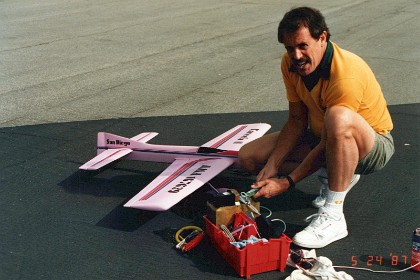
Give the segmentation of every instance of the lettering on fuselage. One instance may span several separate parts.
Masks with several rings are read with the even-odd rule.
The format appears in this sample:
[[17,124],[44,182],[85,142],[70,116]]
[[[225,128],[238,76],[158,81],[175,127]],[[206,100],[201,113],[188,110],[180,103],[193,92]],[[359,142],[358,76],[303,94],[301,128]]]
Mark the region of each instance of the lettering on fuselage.
[[107,144],[110,145],[118,145],[129,146],[130,144],[131,143],[127,141],[123,141],[118,139],[113,140],[109,139],[107,139]]
[[201,175],[205,172],[211,167],[207,165],[202,165],[201,167],[196,170],[187,177],[180,182],[175,186],[171,188],[168,192],[171,193],[177,193],[189,185],[196,177]]
[[242,136],[237,140],[233,143],[236,144],[242,144],[244,140],[248,139],[249,135],[250,135],[254,132],[260,130],[258,129],[251,129],[248,131]]

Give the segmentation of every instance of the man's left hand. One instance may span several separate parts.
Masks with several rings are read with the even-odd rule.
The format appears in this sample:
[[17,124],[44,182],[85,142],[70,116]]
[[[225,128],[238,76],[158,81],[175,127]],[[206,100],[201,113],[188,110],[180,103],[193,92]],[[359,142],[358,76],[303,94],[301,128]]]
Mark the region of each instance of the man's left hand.
[[257,198],[261,197],[270,198],[278,195],[288,190],[290,184],[289,183],[287,179],[271,178],[270,179],[266,179],[258,182],[253,185],[253,188],[261,188],[253,197],[253,198]]

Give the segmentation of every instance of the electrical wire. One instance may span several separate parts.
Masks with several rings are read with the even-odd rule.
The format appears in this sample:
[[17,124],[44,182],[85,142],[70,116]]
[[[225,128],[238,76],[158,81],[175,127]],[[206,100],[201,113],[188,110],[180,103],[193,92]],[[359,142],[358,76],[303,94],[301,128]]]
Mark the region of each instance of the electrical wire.
[[185,226],[181,228],[175,233],[175,241],[178,243],[185,239],[181,235],[181,233],[186,230],[196,230],[200,232],[204,231],[199,227],[197,226]]
[[268,211],[270,213],[264,218],[268,218],[272,215],[272,211],[268,208],[264,206],[260,205],[260,208],[262,208]]

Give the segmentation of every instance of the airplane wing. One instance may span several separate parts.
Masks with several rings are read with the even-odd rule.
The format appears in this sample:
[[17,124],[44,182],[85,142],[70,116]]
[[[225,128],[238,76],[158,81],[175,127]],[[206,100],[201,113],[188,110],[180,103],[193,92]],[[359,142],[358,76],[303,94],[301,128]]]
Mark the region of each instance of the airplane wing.
[[116,149],[109,149],[102,152],[92,159],[81,166],[80,165],[79,169],[88,170],[96,170],[114,161],[119,159],[124,156],[132,152],[132,150],[127,148],[118,148]]
[[240,147],[247,143],[260,137],[266,133],[270,129],[271,125],[264,123],[257,123],[255,124],[247,124],[239,125],[233,128],[219,136],[201,146],[201,147],[218,149],[223,150],[239,151]]
[[134,208],[156,211],[162,211],[167,210],[207,182],[234,163],[235,159],[229,158],[201,158],[197,159],[177,159],[154,180],[123,206]]

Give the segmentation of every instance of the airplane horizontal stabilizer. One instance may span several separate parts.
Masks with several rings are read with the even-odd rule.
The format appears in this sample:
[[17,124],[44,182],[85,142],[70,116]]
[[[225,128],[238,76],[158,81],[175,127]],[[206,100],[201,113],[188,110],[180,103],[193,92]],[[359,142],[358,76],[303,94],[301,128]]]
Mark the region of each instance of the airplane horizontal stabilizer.
[[152,132],[143,132],[145,133],[140,133],[140,134],[135,136],[129,139],[134,140],[140,142],[146,143],[147,142],[158,135],[160,133]]
[[119,148],[115,149],[112,149],[106,150],[102,152],[92,159],[86,163],[79,167],[79,169],[86,170],[96,170],[114,161],[119,159],[128,154],[132,152],[132,150],[127,148]]

